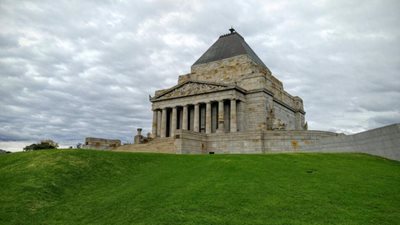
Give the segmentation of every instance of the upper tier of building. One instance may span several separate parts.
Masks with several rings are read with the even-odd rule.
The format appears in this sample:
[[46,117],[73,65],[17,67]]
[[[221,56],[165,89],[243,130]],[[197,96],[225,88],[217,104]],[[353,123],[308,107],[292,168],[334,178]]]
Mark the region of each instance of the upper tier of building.
[[282,82],[276,78],[262,61],[245,41],[243,37],[233,29],[230,29],[230,34],[221,35],[218,39],[191,67],[191,72],[187,74],[181,75],[179,77],[177,85],[171,88],[156,91],[153,101],[157,99],[181,85],[191,81],[202,82],[238,87],[248,93],[260,91],[265,91],[272,95],[276,101],[280,102],[294,109],[298,109],[304,112],[302,99],[297,96],[293,96],[284,90]]

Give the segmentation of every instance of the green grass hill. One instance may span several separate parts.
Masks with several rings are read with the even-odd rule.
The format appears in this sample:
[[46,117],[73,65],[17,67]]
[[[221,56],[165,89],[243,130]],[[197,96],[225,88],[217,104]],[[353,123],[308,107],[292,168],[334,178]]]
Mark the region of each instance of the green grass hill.
[[277,154],[255,155],[181,155],[128,153],[80,150],[48,150],[41,151],[7,154],[0,155],[0,224],[47,224],[51,225],[128,224],[197,224],[201,225],[218,224],[252,225],[261,224],[388,224],[400,224],[400,162],[362,154]]

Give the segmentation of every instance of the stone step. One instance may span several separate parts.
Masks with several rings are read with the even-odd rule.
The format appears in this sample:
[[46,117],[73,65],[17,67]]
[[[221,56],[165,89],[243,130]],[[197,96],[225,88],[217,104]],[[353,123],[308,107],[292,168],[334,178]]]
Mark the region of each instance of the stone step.
[[158,139],[154,139],[147,143],[143,144],[133,144],[125,145],[121,146],[114,150],[114,151],[133,152],[143,152],[164,153],[171,153],[176,154],[175,141],[173,138],[156,138]]

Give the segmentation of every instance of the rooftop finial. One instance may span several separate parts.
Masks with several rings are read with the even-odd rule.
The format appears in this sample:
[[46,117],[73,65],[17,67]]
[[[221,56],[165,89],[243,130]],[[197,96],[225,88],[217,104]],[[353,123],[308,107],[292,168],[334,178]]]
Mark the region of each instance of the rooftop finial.
[[235,32],[235,30],[231,25],[231,28],[229,30],[231,34]]

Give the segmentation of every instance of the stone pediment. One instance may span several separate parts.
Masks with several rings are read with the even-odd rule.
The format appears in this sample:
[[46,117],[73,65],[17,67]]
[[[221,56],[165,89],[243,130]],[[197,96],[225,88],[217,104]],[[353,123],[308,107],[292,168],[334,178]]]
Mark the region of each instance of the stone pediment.
[[178,85],[157,96],[153,96],[155,97],[151,99],[153,100],[157,100],[173,98],[180,97],[195,95],[212,92],[222,90],[229,88],[229,85],[210,83],[194,81],[188,81],[186,82]]

